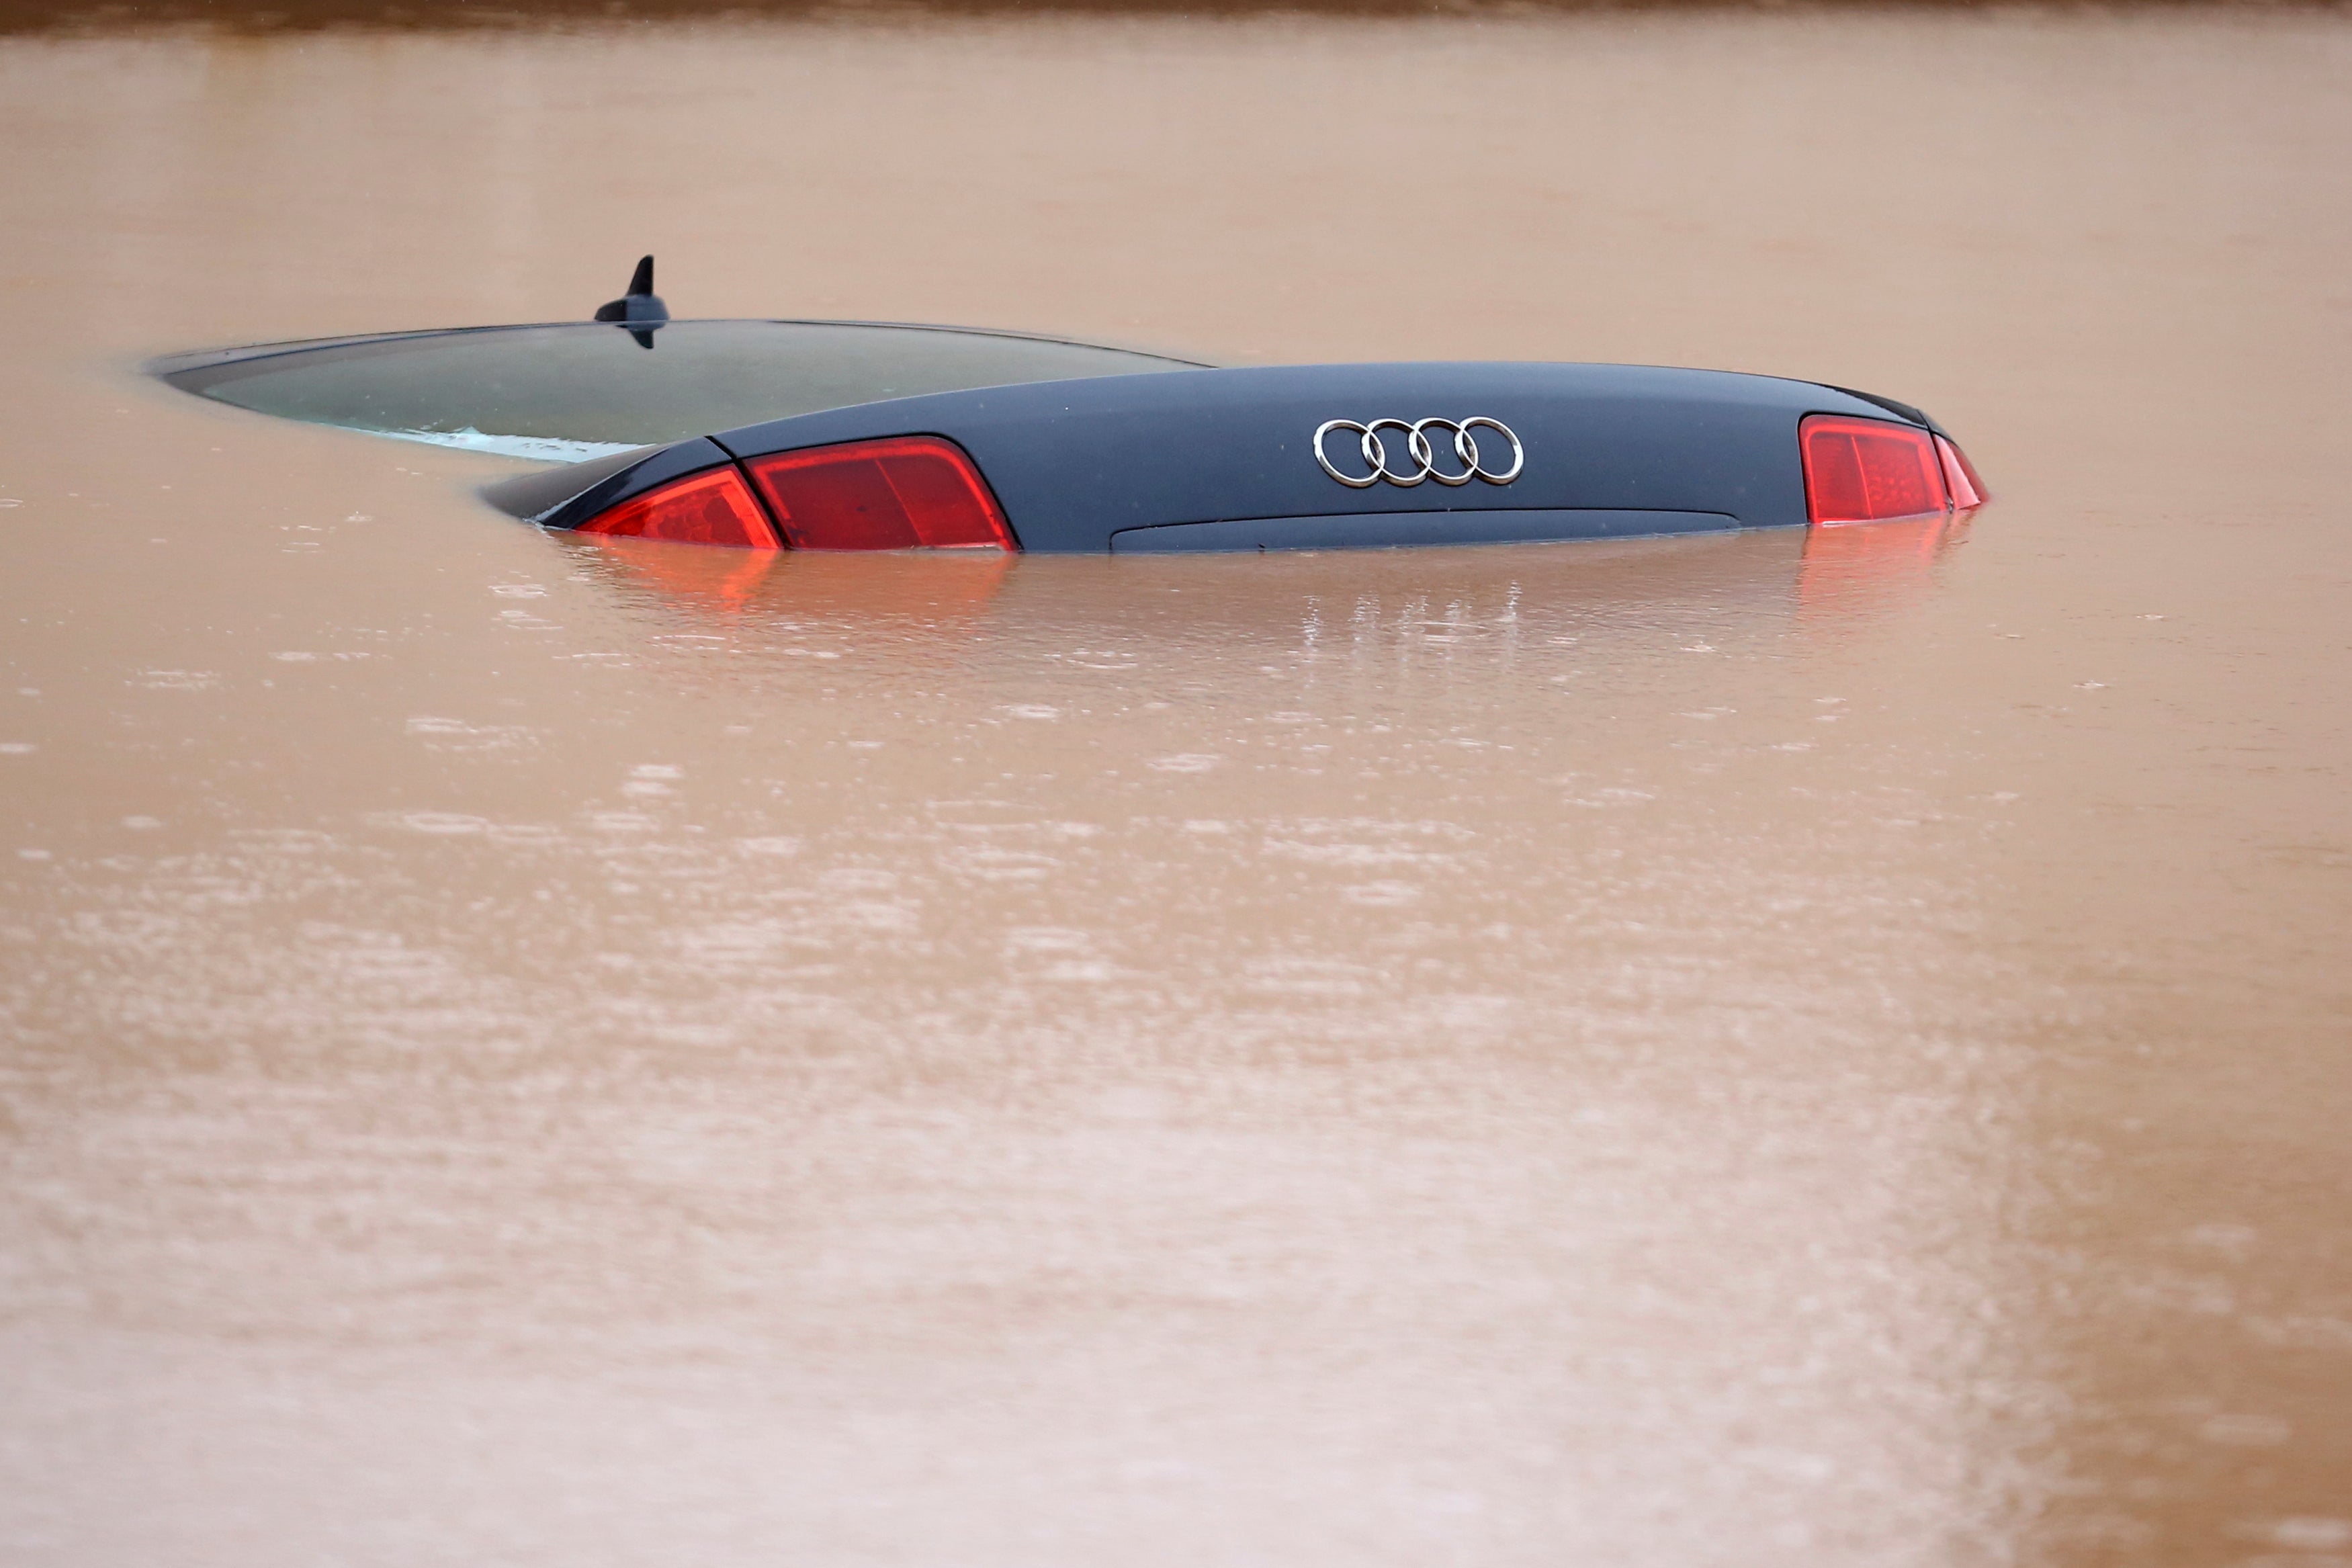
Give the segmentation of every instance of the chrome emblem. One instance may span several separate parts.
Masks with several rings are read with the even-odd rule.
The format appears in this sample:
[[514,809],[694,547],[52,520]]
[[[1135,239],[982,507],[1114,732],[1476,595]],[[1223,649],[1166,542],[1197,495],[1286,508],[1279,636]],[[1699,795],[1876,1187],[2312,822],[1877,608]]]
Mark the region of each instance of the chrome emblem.
[[[1433,417],[1412,422],[1383,417],[1366,424],[1344,419],[1328,420],[1317,428],[1312,443],[1317,462],[1330,478],[1352,489],[1367,489],[1384,479],[1399,488],[1412,488],[1429,479],[1447,487],[1462,486],[1475,478],[1497,486],[1512,483],[1524,467],[1524,450],[1517,435],[1498,420],[1482,416],[1458,421]],[[1358,432],[1358,446],[1367,472],[1360,476],[1349,474],[1334,464],[1327,452],[1327,438],[1334,431]],[[1508,442],[1512,455],[1508,468],[1497,470],[1485,466],[1479,442],[1471,431],[1481,426],[1491,430]],[[1406,432],[1406,451],[1412,467],[1403,471],[1389,467],[1389,452],[1379,432],[1391,428]],[[1427,433],[1435,428],[1452,432],[1451,448],[1460,470],[1453,473],[1441,467],[1436,447]]]

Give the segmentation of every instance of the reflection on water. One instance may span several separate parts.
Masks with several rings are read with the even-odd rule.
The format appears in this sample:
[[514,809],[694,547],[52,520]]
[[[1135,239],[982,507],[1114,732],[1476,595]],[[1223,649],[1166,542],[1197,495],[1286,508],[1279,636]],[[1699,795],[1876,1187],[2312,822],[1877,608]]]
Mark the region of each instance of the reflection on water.
[[628,538],[576,535],[565,542],[583,554],[583,571],[628,595],[729,616],[752,612],[765,617],[803,615],[837,618],[848,625],[882,626],[911,622],[936,631],[972,625],[1003,586],[1013,559],[1001,552],[884,552],[874,556],[684,546]]
[[[1929,591],[1937,562],[1965,540],[1975,518],[1963,515],[1749,536],[1739,542],[1641,541],[1623,550],[1600,545],[1424,549],[1402,556],[1372,551],[1341,557],[1347,580],[1360,590],[1384,583],[1406,583],[1414,594],[1498,595],[1515,606],[1533,583],[1591,613],[1639,615],[1691,595],[1765,616],[1803,608],[1832,617],[1914,603]],[[855,554],[737,551],[583,535],[562,537],[583,556],[583,574],[656,605],[771,620],[802,617],[919,635],[980,636],[998,623],[981,615],[1012,583],[1013,559],[992,552]],[[1213,563],[1207,600],[1182,606],[1183,622],[1193,628],[1295,594],[1297,574],[1322,574],[1330,568],[1290,564],[1319,558],[1315,552],[1248,563],[1237,555]],[[1150,565],[1136,565],[1101,580],[1098,591],[1070,609],[1126,634],[1166,626],[1172,611],[1160,595],[1171,591]],[[1050,581],[1050,568],[1039,566],[1028,582]]]
[[[0,1537],[27,1563],[2328,1563],[2352,1551],[2347,918],[2343,451],[2347,27],[2333,15],[1935,16],[845,23],[559,35],[12,39],[0,46],[5,209],[0,274],[40,307],[12,321],[0,507]],[[153,386],[134,367],[168,346],[533,317],[609,294],[613,262],[654,247],[697,311],[968,320],[1276,360],[1529,354],[1780,370],[1918,399],[1961,435],[2002,496],[1969,523],[1562,546],[1150,560],[793,557],[546,536],[479,504],[494,459],[267,420]],[[1365,200],[1365,157],[1443,209]]]
[[1813,528],[1806,531],[1799,596],[1806,607],[1832,613],[1850,613],[1872,605],[1895,605],[1916,601],[1929,590],[1939,558],[1965,541],[1977,515],[1974,510],[1948,516],[1924,518],[1877,524]]

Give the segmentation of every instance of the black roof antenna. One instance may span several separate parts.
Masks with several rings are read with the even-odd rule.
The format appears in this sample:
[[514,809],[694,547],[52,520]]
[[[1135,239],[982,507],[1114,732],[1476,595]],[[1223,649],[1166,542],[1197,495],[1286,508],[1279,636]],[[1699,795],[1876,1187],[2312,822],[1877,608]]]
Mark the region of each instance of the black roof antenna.
[[655,346],[653,333],[670,320],[666,303],[653,292],[654,258],[650,254],[639,259],[625,297],[599,306],[593,320],[624,325],[641,347],[649,350]]

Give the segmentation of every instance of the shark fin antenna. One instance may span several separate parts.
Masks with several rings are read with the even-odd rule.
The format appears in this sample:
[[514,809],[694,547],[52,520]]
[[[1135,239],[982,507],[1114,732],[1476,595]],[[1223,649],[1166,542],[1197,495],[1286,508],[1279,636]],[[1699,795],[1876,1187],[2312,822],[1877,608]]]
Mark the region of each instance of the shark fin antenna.
[[640,346],[650,349],[654,346],[652,333],[671,318],[665,303],[654,291],[655,258],[648,253],[637,262],[625,295],[598,307],[593,319],[597,321],[625,325]]

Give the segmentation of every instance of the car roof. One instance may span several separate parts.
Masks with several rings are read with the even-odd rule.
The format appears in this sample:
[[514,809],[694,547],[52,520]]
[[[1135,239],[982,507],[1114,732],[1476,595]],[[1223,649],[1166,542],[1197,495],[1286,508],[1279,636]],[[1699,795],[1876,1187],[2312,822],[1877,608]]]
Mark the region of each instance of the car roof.
[[723,428],[888,399],[992,386],[1205,368],[1199,361],[1007,330],[893,322],[762,319],[530,323],[371,334],[253,345],[170,356],[146,368],[182,390],[259,412],[397,437],[555,461],[576,461]]

